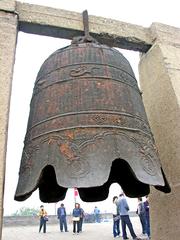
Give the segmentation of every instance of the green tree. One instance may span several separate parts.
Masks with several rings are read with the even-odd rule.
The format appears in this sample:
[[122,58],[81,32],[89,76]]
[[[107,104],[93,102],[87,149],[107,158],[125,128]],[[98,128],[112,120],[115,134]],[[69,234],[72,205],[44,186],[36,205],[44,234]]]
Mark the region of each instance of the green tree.
[[40,209],[33,208],[23,207],[21,208],[11,215],[14,216],[33,216],[38,214],[39,210]]

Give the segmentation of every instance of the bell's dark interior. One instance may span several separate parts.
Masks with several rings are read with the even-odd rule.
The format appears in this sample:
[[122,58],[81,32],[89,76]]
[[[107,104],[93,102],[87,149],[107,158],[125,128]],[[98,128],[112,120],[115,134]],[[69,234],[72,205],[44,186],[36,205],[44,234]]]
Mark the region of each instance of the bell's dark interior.
[[[138,197],[147,195],[150,191],[150,188],[148,184],[145,184],[139,181],[135,176],[129,165],[126,161],[122,160],[114,160],[111,169],[108,181],[101,186],[96,187],[84,188],[78,188],[79,194],[82,200],[86,202],[92,202],[105,200],[108,196],[109,192],[109,188],[112,183],[119,183],[125,194],[129,197]],[[57,184],[56,177],[54,169],[50,164],[43,169],[41,177],[40,176],[39,187],[40,199],[44,202],[57,202],[64,199],[67,191],[67,188],[62,187]]]

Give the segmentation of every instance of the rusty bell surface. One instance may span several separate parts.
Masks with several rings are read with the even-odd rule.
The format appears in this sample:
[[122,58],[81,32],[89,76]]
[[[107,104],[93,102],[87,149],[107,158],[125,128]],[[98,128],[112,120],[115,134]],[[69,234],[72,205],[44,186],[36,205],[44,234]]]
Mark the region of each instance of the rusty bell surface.
[[110,185],[115,182],[119,183],[127,196],[134,197],[142,196],[149,193],[149,184],[164,192],[169,192],[170,189],[162,170],[154,140],[148,123],[137,82],[129,62],[120,52],[107,46],[92,42],[78,42],[73,43],[69,46],[56,51],[43,63],[36,80],[30,107],[30,113],[20,168],[19,180],[15,196],[15,200],[22,201],[29,197],[35,189],[39,188],[40,199],[45,202],[56,202],[63,199],[68,188],[77,187],[82,200],[89,201],[95,201],[105,199],[108,195]]

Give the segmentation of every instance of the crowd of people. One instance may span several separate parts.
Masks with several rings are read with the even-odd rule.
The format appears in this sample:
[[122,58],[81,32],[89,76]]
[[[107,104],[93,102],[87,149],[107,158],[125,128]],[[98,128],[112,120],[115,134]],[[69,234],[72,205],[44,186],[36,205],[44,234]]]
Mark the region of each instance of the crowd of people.
[[[72,212],[73,231],[73,234],[78,234],[83,231],[82,230],[83,219],[85,215],[84,211],[81,207],[79,203],[75,203],[75,206]],[[63,203],[62,202],[60,206],[57,210],[57,217],[59,221],[60,231],[63,232],[68,232],[67,221],[66,216],[67,216],[65,207]],[[46,233],[46,223],[48,220],[48,218],[46,210],[45,210],[43,205],[41,205],[40,208],[39,215],[38,213],[40,220],[39,231],[40,233],[43,226],[43,233]]]
[[[125,196],[122,191],[119,196],[113,196],[113,206],[112,210],[113,218],[113,237],[116,238],[122,236],[123,240],[128,239],[126,230],[126,226],[127,226],[131,235],[133,240],[140,240],[141,238],[137,236],[135,232],[131,221],[129,215],[129,206]],[[137,210],[136,213],[139,217],[142,228],[142,235],[146,235],[150,240],[150,232],[149,209],[149,205],[148,196],[146,196],[146,199],[143,203],[142,198],[138,198]],[[75,206],[72,212],[73,234],[78,234],[82,232],[83,220],[85,216],[85,212],[81,207],[79,203],[75,203]],[[57,210],[57,217],[59,221],[60,231],[68,232],[68,229],[66,216],[67,216],[65,207],[62,202],[60,206]],[[47,213],[42,204],[40,207],[39,215],[40,219],[39,231],[40,233],[43,226],[43,232],[46,233],[46,223],[48,219]],[[95,223],[100,223],[100,210],[95,205],[94,212]],[[121,221],[122,235],[120,229],[120,223]]]
[[[126,226],[127,226],[131,235],[134,240],[138,240],[142,239],[138,237],[137,236],[135,232],[131,221],[129,215],[129,207],[125,196],[123,192],[119,195],[119,198],[116,196],[113,197],[113,234],[114,238],[119,237],[120,237],[120,222],[121,220],[122,234],[123,239],[128,239],[126,230]],[[149,210],[149,205],[148,196],[146,196],[146,201],[144,202],[143,203],[142,198],[138,198],[138,202],[137,209],[136,213],[138,214],[142,228],[142,235],[146,235],[150,240],[150,229]]]

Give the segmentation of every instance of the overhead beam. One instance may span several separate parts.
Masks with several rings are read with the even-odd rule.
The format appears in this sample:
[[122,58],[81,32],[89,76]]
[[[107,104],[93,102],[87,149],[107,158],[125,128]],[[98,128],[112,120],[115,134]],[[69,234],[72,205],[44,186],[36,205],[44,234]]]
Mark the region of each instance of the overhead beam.
[[[24,3],[16,2],[16,11],[19,17],[19,30],[28,33],[48,36],[67,39],[71,39],[75,36],[83,35],[83,27],[82,14],[80,13],[70,11],[43,6],[36,5]],[[149,29],[144,27],[115,20],[101,17],[91,16],[90,14],[89,19],[89,26],[90,34],[94,37],[100,42],[106,44],[110,46],[131,50],[143,52],[147,52],[152,44],[152,40],[150,36]]]

